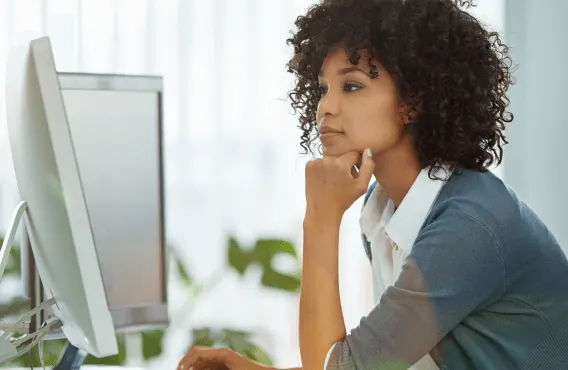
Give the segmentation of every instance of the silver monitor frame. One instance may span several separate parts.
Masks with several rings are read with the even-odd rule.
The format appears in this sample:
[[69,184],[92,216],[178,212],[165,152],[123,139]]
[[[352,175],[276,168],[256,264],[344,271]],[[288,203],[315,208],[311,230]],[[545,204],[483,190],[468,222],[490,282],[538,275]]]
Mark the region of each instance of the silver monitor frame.
[[[161,304],[156,305],[110,309],[116,332],[149,330],[164,328],[169,325],[169,317],[167,305],[167,264],[168,256],[165,229],[164,160],[163,139],[163,83],[161,77],[145,75],[128,75],[58,72],[58,78],[61,90],[105,90],[139,92],[155,92],[158,100],[159,120],[158,118],[160,189],[160,203],[161,215],[160,219],[162,268],[163,274],[163,294]],[[25,294],[30,300],[31,308],[36,307],[46,298],[44,289],[36,269],[34,258],[31,252],[30,242],[24,227],[21,246],[22,262],[22,278]],[[32,318],[29,328],[30,333],[36,331],[49,316],[42,312]],[[63,333],[50,335],[50,339],[64,338]]]

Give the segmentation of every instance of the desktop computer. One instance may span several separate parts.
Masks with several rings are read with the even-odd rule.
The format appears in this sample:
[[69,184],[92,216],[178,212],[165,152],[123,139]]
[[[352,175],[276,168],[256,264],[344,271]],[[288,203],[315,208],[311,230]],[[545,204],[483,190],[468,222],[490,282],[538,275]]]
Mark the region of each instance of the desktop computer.
[[[6,103],[9,138],[18,188],[22,201],[16,210],[1,252],[0,266],[5,266],[18,225],[25,220],[37,269],[46,288],[47,306],[51,307],[57,320],[50,321],[47,325],[60,326],[67,339],[74,345],[96,356],[102,357],[116,354],[118,350],[112,318],[108,306],[93,238],[91,219],[86,203],[82,181],[75,155],[75,151],[60,90],[49,38],[31,41],[29,46],[14,51],[8,59],[6,78]],[[39,331],[13,342],[13,349],[7,344],[12,334],[9,328],[0,338],[1,343],[0,363],[26,351],[39,338],[46,335],[50,330]],[[0,268],[0,279],[4,271]]]
[[[81,172],[87,207],[91,216],[92,230],[108,302],[115,328],[119,331],[141,330],[167,326],[168,322],[166,279],[166,253],[163,180],[162,115],[162,82],[160,77],[70,73],[58,73],[59,81],[79,168]],[[46,298],[41,281],[37,276],[34,258],[24,232],[22,248],[22,265],[24,289],[33,307]],[[38,324],[50,316],[48,312],[33,320],[30,330],[35,330]]]
[[[8,61],[7,82],[7,109],[10,141],[18,187],[23,201],[14,214],[12,226],[0,253],[0,261],[6,261],[19,219],[27,221],[21,226],[22,272],[26,294],[30,299],[33,319],[23,326],[20,320],[18,329],[25,328],[22,338],[8,340],[5,334],[0,340],[0,364],[26,350],[40,338],[68,338],[69,345],[58,369],[76,368],[87,353],[101,357],[117,354],[116,332],[168,326],[166,283],[167,248],[165,240],[162,129],[162,82],[160,77],[66,73],[56,72],[49,38],[40,38],[13,54]],[[0,279],[4,269],[0,262]]]

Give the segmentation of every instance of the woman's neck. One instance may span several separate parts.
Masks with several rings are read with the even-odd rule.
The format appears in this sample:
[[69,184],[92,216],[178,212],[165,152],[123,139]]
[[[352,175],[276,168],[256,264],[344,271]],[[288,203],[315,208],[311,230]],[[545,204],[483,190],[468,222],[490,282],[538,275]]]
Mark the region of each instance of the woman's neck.
[[398,208],[418,176],[422,168],[416,152],[410,143],[401,142],[395,147],[384,153],[378,154],[375,159],[375,169],[374,174],[375,178],[394,203],[396,208]]

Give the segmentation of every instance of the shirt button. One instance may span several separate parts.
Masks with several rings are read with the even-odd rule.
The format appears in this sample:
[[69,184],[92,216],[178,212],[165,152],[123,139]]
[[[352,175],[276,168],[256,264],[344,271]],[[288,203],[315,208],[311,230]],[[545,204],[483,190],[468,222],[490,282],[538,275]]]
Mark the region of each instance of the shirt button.
[[397,244],[393,244],[393,249],[396,251],[398,251],[399,248]]

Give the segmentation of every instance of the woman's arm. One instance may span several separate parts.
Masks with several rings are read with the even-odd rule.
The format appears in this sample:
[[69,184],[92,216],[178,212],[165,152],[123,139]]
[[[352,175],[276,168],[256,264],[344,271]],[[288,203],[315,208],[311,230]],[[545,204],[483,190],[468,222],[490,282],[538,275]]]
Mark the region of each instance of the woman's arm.
[[301,358],[304,367],[310,369],[322,369],[328,352],[332,345],[346,336],[345,326],[340,301],[338,274],[338,255],[339,233],[341,218],[333,214],[311,214],[307,211],[304,223],[303,264],[302,273],[302,287],[300,301],[300,313],[299,322]]
[[334,346],[329,358],[329,367],[335,369],[408,369],[436,346],[455,326],[480,307],[486,307],[499,299],[506,292],[507,278],[503,255],[498,242],[486,226],[474,218],[459,211],[448,210],[441,214],[436,220],[425,226],[417,238],[398,278],[382,295],[380,301],[373,309],[345,339]]
[[[364,195],[373,174],[374,166],[371,150],[366,148],[363,155],[358,152],[350,152],[338,157],[326,156],[309,162],[306,166],[306,212],[304,222],[303,259],[299,325],[300,339],[300,349],[303,368],[320,370],[324,367],[327,355],[333,345],[347,336],[340,301],[338,271],[338,258],[339,232],[341,221],[346,210],[360,197]],[[360,163],[359,172],[354,174],[353,167]]]

